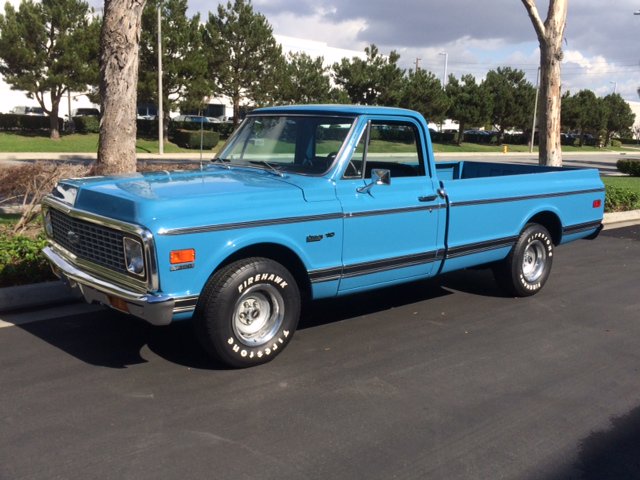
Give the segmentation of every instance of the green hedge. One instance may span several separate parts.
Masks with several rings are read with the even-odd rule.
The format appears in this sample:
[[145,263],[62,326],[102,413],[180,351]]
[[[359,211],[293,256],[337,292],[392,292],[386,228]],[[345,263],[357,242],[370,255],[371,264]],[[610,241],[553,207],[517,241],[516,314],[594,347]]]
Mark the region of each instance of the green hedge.
[[[158,134],[158,119],[151,120],[137,119],[137,134],[138,138],[157,138]],[[202,130],[206,131],[217,132],[219,135],[219,139],[225,139],[229,137],[234,130],[233,123],[205,123]],[[169,137],[172,138],[177,130],[187,130],[200,131],[200,123],[196,122],[178,122],[170,121],[168,129]]]
[[100,121],[98,117],[94,116],[77,116],[72,118],[76,134],[77,133],[99,133],[100,127]]
[[632,210],[640,208],[640,194],[629,189],[609,185],[605,185],[605,212],[616,212]]
[[[12,114],[0,114],[0,131],[12,131],[16,130],[23,131],[31,131],[50,130],[50,121],[49,116],[41,116]],[[59,124],[59,129],[62,130],[63,126],[63,119],[59,118],[58,120]]]
[[180,147],[194,149],[199,149],[202,141],[202,148],[209,150],[215,147],[218,143],[220,139],[220,136],[218,132],[208,131],[204,131],[184,130],[180,129],[173,132],[172,141]]
[[618,170],[623,173],[636,177],[640,177],[640,160],[632,159],[622,159],[617,161],[616,165]]
[[5,233],[0,233],[0,287],[4,287],[34,283],[55,279],[55,278],[47,261],[41,253],[41,250],[46,246],[47,242],[43,235],[34,239],[23,236],[15,236]]

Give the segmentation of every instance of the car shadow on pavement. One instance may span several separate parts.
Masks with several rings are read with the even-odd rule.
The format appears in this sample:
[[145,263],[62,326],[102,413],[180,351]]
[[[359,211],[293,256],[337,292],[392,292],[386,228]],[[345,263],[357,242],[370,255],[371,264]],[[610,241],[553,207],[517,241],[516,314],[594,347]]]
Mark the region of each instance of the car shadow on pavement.
[[611,429],[593,432],[586,438],[579,443],[579,450],[577,462],[562,471],[547,477],[546,480],[562,480],[566,479],[583,480],[640,480],[640,407],[637,407],[625,415],[611,418]]
[[[199,344],[193,332],[192,323],[188,321],[177,322],[165,327],[152,326],[141,320],[109,309],[105,309],[86,314],[71,315],[66,317],[20,325],[22,329],[88,364],[117,369],[142,364],[152,360],[150,353],[172,363],[196,369],[227,370],[226,366],[210,358]],[[432,279],[336,298],[312,302],[304,308],[298,328],[306,329],[329,324],[406,305],[462,292],[470,294],[489,296],[501,295],[489,271],[471,270],[445,275]]]

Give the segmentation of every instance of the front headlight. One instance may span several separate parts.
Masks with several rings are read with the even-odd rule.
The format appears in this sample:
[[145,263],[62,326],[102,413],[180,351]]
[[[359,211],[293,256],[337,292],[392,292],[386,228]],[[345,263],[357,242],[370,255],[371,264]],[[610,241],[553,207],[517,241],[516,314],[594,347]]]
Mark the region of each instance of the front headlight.
[[138,241],[129,237],[125,237],[123,240],[124,251],[126,267],[127,271],[138,276],[144,276],[145,272],[144,261],[144,256],[142,244]]

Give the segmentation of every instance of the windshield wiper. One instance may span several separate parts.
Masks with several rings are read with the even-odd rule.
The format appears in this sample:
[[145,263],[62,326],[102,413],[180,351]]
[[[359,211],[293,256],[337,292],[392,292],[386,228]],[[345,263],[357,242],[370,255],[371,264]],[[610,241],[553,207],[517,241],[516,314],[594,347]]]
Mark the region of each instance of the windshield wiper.
[[278,168],[272,164],[266,161],[262,160],[252,160],[248,163],[255,164],[263,165],[269,168],[265,171],[267,171],[276,175],[280,177],[285,177],[285,174]]
[[216,157],[211,160],[212,163],[222,167],[226,169],[231,169],[230,162],[230,160],[217,157]]

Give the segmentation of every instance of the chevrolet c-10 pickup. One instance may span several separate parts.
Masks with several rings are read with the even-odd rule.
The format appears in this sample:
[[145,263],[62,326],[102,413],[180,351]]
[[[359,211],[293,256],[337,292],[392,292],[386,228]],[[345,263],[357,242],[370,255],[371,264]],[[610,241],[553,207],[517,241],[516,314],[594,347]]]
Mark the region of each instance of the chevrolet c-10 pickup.
[[394,108],[328,105],[268,107],[252,111],[215,158],[202,169],[62,180],[43,202],[43,218],[50,245],[43,250],[57,275],[82,292],[86,301],[103,304],[158,325],[186,319],[193,321],[197,338],[209,353],[231,367],[245,367],[267,362],[283,351],[295,332],[303,302],[351,294],[431,277],[446,272],[484,265],[493,269],[497,283],[511,296],[529,296],[541,291],[550,274],[555,246],[583,238],[596,238],[603,224],[604,189],[597,170],[482,162],[435,161],[426,120],[417,112]]

